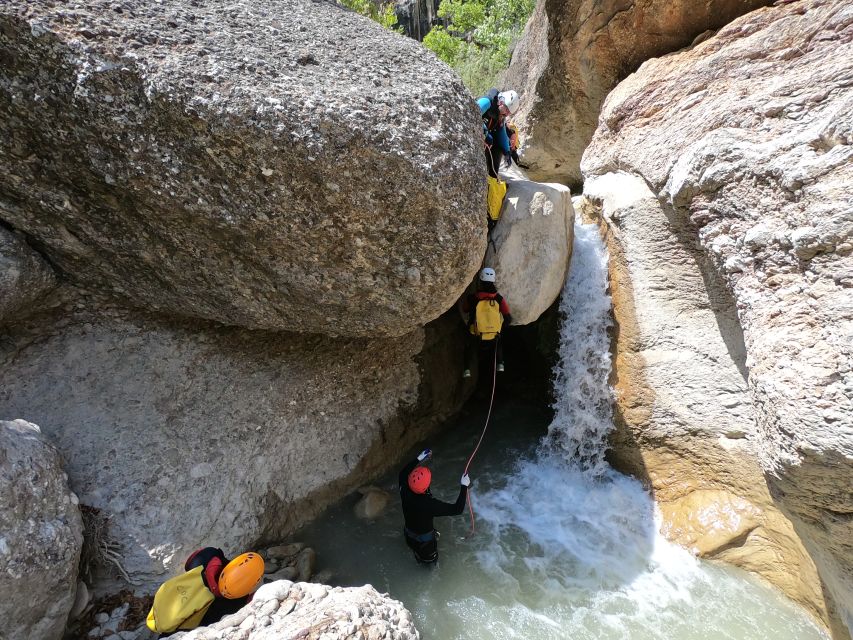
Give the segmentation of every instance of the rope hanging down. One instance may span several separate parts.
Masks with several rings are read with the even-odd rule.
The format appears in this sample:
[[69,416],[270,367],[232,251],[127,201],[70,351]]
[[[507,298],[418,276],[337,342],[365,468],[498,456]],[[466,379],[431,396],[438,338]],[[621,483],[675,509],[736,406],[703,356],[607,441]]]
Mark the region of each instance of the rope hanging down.
[[[495,345],[493,367],[493,382],[490,402],[485,423],[480,437],[475,447],[467,461],[465,467],[463,474],[467,474],[472,461],[476,454],[484,438],[489,422],[494,401],[496,385],[497,361],[497,341],[501,338],[498,336],[495,340]],[[475,525],[473,509],[471,498],[471,490],[467,491],[467,502],[471,519],[471,529],[467,537],[473,535],[475,531]]]

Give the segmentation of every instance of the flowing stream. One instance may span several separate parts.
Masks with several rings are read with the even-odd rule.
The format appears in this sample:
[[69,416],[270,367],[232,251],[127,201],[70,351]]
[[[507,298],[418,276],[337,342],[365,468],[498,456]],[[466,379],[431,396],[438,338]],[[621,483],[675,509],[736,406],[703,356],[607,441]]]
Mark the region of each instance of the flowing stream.
[[[379,483],[394,494],[392,505],[376,522],[362,522],[351,514],[356,497],[348,497],[300,534],[317,549],[320,567],[334,571],[333,584],[352,585],[368,583],[402,601],[413,614],[424,638],[435,640],[468,639],[677,640],[814,640],[828,638],[805,613],[761,581],[732,567],[701,561],[661,537],[653,502],[637,481],[610,469],[604,459],[606,435],[612,426],[608,326],[611,321],[606,286],[607,256],[594,225],[577,225],[572,267],[562,300],[563,324],[553,420],[547,410],[498,396],[485,441],[471,467],[475,528],[472,536],[469,515],[435,520],[441,534],[439,563],[433,567],[417,566],[401,537],[402,517],[396,492],[396,473]],[[482,428],[488,406],[480,402],[433,443],[433,495],[452,502],[458,492],[458,478]]]

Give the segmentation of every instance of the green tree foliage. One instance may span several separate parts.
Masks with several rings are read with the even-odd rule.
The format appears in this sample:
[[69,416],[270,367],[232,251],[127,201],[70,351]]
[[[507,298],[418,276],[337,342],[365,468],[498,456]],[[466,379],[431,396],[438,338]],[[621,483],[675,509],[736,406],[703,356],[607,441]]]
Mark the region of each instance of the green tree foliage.
[[437,14],[448,22],[447,28],[436,26],[424,38],[424,44],[458,72],[472,93],[479,95],[495,84],[498,74],[509,65],[512,46],[519,36],[535,6],[535,0],[442,0]]
[[341,5],[350,9],[360,14],[370,18],[384,27],[396,31],[401,31],[401,28],[395,28],[397,20],[393,2],[381,3],[375,3],[371,0],[337,0]]

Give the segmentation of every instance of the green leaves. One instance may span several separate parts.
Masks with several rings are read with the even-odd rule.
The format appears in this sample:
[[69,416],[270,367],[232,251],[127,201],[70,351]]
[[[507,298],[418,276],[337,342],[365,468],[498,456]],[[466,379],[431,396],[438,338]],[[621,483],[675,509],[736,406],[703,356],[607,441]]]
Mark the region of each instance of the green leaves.
[[397,20],[393,2],[376,4],[370,0],[337,0],[341,5],[350,9],[362,15],[370,18],[384,27],[396,31],[401,31],[401,28],[395,28]]
[[512,47],[519,36],[535,6],[535,0],[442,0],[437,14],[449,21],[447,28],[437,25],[425,37],[423,43],[459,74],[472,93],[479,94],[494,85],[498,74],[509,65]]

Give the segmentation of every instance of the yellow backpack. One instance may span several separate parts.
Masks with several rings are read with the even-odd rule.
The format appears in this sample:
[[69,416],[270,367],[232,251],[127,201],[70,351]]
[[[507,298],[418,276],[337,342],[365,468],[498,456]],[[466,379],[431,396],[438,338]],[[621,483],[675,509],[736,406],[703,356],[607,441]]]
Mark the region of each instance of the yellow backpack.
[[480,300],[477,304],[475,314],[474,333],[479,336],[482,340],[493,340],[500,333],[503,321],[503,317],[500,311],[500,296],[492,299],[486,299]]
[[155,595],[153,605],[147,617],[146,624],[151,631],[158,633],[170,633],[177,630],[190,630],[198,627],[207,610],[214,601],[214,595],[205,585],[202,578],[204,567],[200,566],[168,580],[160,586]]
[[495,222],[500,219],[503,202],[507,191],[507,187],[506,183],[488,175],[488,213],[489,219]]

